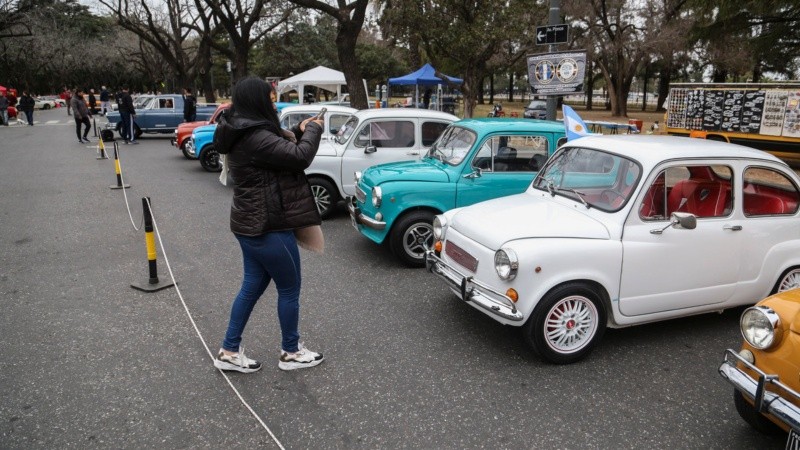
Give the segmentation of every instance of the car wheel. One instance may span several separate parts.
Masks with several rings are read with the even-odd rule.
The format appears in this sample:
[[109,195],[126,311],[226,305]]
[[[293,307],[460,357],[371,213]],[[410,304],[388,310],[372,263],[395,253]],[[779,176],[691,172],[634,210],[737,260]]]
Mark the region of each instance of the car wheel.
[[196,156],[192,155],[189,150],[189,146],[191,145],[190,141],[192,141],[189,139],[185,139],[181,145],[180,147],[182,152],[186,159],[193,160],[197,159]]
[[742,419],[758,431],[764,434],[771,435],[776,435],[784,432],[780,428],[766,417],[757,411],[754,406],[747,402],[742,393],[734,388],[734,403],[737,411]]
[[134,123],[134,129],[135,137],[138,139],[143,133],[143,132],[138,125]]
[[51,109],[50,108],[50,105],[48,104],[44,104],[42,109],[47,110]]
[[588,285],[583,283],[572,282],[557,286],[545,295],[535,308],[529,319],[523,327],[524,336],[527,343],[546,361],[557,364],[567,364],[576,362],[586,357],[603,335],[606,327],[606,313],[597,292]]
[[127,140],[127,137],[123,135],[122,122],[118,122],[116,125],[115,129],[120,137],[121,138],[125,140]]
[[773,294],[793,289],[800,287],[800,267],[793,267],[788,269],[783,273],[774,287],[772,293]]
[[337,204],[339,197],[339,195],[334,185],[326,179],[320,178],[310,178],[309,181],[314,199],[321,217],[325,219],[329,218],[333,213]]
[[429,211],[414,211],[404,216],[399,220],[395,224],[392,228],[390,236],[390,247],[394,254],[406,265],[410,267],[423,267],[425,263],[425,251],[433,246],[433,224],[434,214]]
[[219,159],[219,153],[214,149],[213,145],[210,144],[203,149],[201,153],[199,158],[201,166],[207,171],[212,172],[221,172],[222,168]]

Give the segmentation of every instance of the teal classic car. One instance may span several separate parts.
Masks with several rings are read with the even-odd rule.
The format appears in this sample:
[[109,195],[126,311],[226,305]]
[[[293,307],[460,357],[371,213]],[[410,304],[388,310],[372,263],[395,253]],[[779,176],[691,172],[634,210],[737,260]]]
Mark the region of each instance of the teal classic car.
[[406,266],[424,267],[424,252],[433,243],[432,226],[434,216],[448,210],[503,196],[520,193],[526,189],[549,156],[566,140],[564,123],[540,120],[491,118],[487,119],[466,119],[453,123],[446,129],[421,160],[376,165],[356,175],[357,188],[354,197],[348,198],[347,207],[354,225],[363,235],[380,244],[388,239],[392,251]]

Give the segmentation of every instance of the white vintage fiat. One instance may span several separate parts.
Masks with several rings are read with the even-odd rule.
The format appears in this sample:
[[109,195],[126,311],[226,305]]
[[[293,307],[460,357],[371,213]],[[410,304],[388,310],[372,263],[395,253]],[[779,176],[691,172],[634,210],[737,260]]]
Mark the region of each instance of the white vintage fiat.
[[503,324],[523,327],[525,339],[546,361],[563,364],[577,361],[588,355],[608,327],[615,328],[714,311],[755,302],[769,294],[800,286],[800,221],[798,217],[800,179],[785,163],[765,152],[726,143],[668,136],[621,135],[584,137],[565,144],[551,157],[526,192],[448,211],[434,220],[435,246],[426,253],[426,268],[446,282],[459,298]]

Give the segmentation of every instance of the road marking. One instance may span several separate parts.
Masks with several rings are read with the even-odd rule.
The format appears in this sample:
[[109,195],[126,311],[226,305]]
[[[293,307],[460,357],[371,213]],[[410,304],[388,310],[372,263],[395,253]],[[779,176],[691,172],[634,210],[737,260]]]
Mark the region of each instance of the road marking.
[[47,121],[46,124],[57,124],[61,122],[58,120],[49,120],[51,121]]

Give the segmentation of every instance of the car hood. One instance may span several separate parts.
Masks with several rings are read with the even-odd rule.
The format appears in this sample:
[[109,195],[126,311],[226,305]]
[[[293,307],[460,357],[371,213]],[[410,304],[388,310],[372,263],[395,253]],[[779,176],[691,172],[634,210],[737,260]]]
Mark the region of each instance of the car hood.
[[520,239],[538,238],[610,239],[609,230],[600,222],[571,205],[563,205],[552,199],[533,196],[527,193],[523,193],[483,202],[461,209],[453,216],[451,227],[460,233],[491,249],[498,249],[507,242]]
[[424,159],[423,160],[398,162],[389,163],[373,166],[364,172],[363,177],[366,183],[370,186],[376,186],[386,182],[399,181],[435,182],[444,183],[449,182],[449,177],[446,171],[435,161]]

